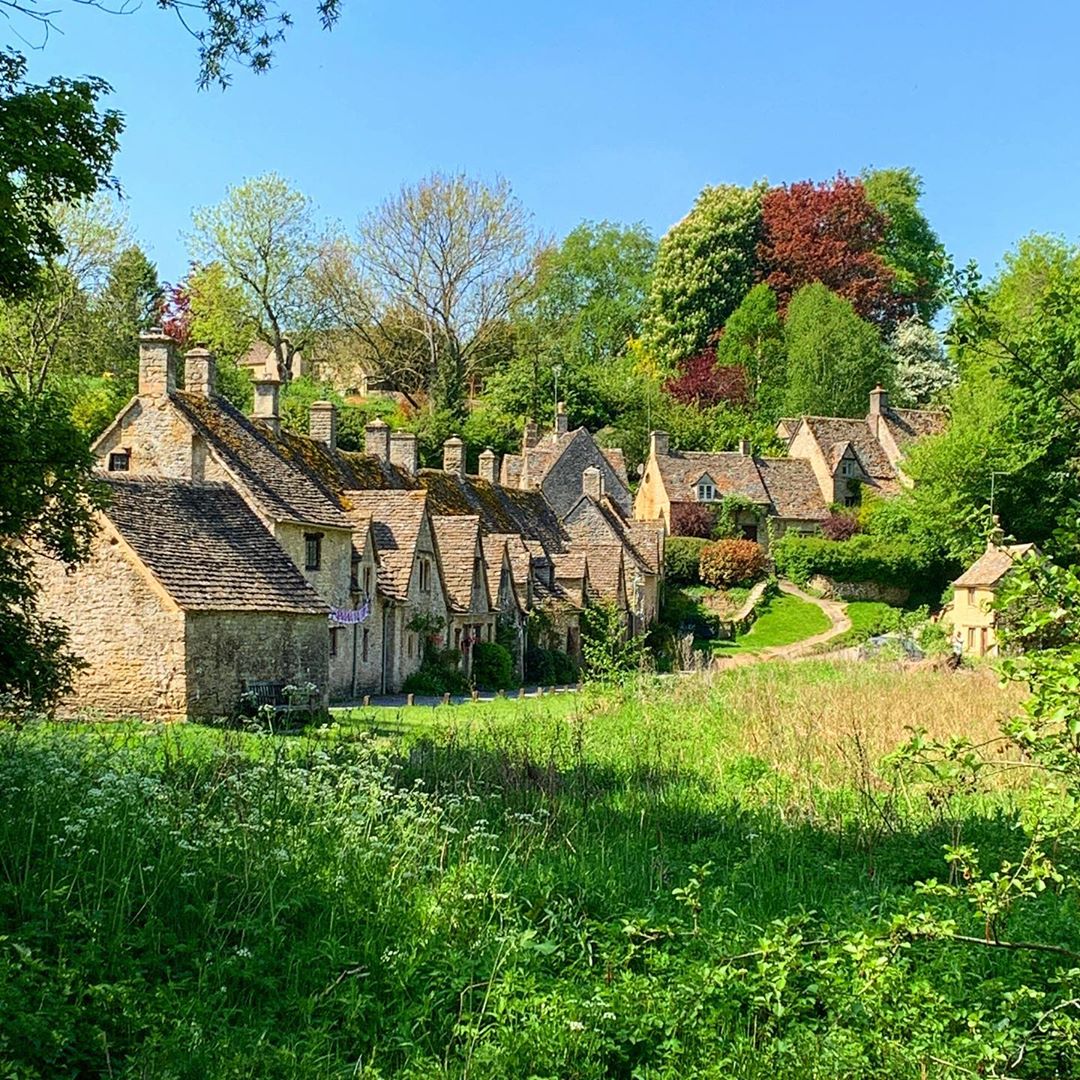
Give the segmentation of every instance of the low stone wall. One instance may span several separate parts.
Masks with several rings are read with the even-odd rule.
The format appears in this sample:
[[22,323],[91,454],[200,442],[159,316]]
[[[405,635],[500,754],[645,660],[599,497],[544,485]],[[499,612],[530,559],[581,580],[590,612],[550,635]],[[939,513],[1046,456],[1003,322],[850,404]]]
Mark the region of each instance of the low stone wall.
[[895,586],[885,585],[873,581],[855,582],[838,582],[822,575],[814,575],[808,584],[811,589],[817,591],[826,599],[837,599],[847,601],[877,601],[899,606],[906,602],[911,590]]
[[766,580],[758,583],[751,590],[745,602],[735,615],[721,624],[721,631],[719,636],[721,640],[730,640],[742,633],[746,632],[757,618],[759,608],[768,600],[770,581]]

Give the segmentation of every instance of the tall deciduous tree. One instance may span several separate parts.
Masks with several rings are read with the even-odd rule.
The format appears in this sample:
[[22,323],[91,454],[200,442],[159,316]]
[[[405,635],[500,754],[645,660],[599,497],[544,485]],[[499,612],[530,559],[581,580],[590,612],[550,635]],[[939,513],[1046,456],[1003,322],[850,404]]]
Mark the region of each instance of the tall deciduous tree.
[[773,421],[778,417],[786,383],[784,331],[779,315],[776,296],[768,286],[759,283],[751,289],[727,321],[717,342],[716,353],[718,363],[726,366],[737,365],[745,369],[747,392],[757,414]]
[[820,282],[799,289],[789,304],[785,326],[788,374],[784,408],[789,415],[811,414],[854,417],[864,415],[869,393],[876,383],[891,384],[891,374],[885,352],[876,328],[860,318],[849,301],[833,293]]
[[483,376],[495,359],[508,356],[508,319],[521,292],[531,250],[529,216],[504,179],[489,184],[461,175],[433,174],[416,184],[404,187],[362,221],[354,261],[339,256],[336,278],[337,320],[364,343],[381,374],[398,388],[427,390],[436,409],[461,415],[470,383]]
[[713,333],[721,328],[751,287],[758,272],[757,252],[761,233],[761,208],[766,186],[759,184],[747,189],[728,185],[704,188],[688,215],[669,230],[660,242],[651,285],[644,341],[646,345],[670,371],[679,360],[704,349]]
[[776,293],[781,311],[785,310],[793,295],[804,286],[818,281],[850,302],[859,316],[887,331],[914,310],[913,297],[896,292],[896,276],[879,253],[885,243],[888,224],[886,216],[871,204],[861,181],[838,175],[834,181],[818,184],[808,181],[771,189],[762,202],[763,235],[758,250],[764,280]]
[[242,329],[274,349],[281,381],[287,382],[291,376],[294,354],[307,346],[326,322],[328,311],[325,297],[318,288],[320,262],[331,243],[318,221],[312,201],[273,172],[230,188],[221,204],[194,212],[190,254],[200,268],[220,263],[227,285],[240,301],[241,310],[237,314]]
[[923,406],[936,400],[957,381],[958,374],[955,364],[945,354],[940,337],[936,331],[915,316],[901,323],[890,337],[888,347],[895,369],[895,395],[897,404],[912,407]]
[[922,322],[929,323],[940,309],[945,298],[947,263],[943,246],[919,206],[923,185],[921,178],[910,168],[866,171],[862,177],[866,195],[871,204],[886,217],[884,236],[878,252],[894,275],[894,291],[911,300]]

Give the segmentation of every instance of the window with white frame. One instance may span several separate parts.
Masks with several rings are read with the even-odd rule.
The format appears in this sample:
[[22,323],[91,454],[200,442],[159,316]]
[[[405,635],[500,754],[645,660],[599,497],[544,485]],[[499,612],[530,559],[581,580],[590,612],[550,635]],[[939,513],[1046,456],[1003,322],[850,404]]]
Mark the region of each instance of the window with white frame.
[[858,471],[857,464],[853,459],[846,458],[841,461],[841,475],[846,478],[852,478],[856,476]]
[[697,500],[700,502],[710,502],[715,500],[715,489],[713,484],[708,481],[700,481],[697,487]]

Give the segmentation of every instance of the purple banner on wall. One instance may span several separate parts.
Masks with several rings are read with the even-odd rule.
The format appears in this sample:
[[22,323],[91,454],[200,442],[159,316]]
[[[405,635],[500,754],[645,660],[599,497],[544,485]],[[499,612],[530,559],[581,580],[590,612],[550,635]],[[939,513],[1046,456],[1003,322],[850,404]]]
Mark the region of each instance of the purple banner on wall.
[[330,615],[330,622],[335,625],[352,625],[364,622],[370,616],[372,608],[372,601],[368,598],[357,609],[332,609]]

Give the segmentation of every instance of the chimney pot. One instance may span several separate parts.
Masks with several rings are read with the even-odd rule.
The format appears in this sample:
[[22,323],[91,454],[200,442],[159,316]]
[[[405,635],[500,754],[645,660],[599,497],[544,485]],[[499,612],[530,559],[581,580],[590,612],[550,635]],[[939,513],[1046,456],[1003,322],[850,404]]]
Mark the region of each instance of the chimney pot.
[[566,411],[565,402],[561,401],[556,404],[555,430],[556,434],[560,435],[565,434],[568,430],[568,418]]
[[479,456],[479,476],[483,479],[493,484],[497,482],[499,463],[498,454],[497,456],[489,446]]
[[443,457],[443,471],[464,478],[465,474],[465,446],[463,441],[455,434],[445,441]]
[[253,418],[261,421],[269,427],[276,434],[280,434],[279,394],[280,384],[275,374],[274,378],[259,378],[254,381],[254,387]]
[[880,416],[888,406],[888,394],[879,383],[870,393],[870,415]]
[[390,430],[387,424],[380,419],[376,418],[365,426],[365,453],[385,462],[390,461]]
[[536,422],[530,418],[527,418],[524,423],[523,436],[523,448],[526,449],[536,446],[539,440],[539,431]]
[[419,465],[418,454],[418,439],[416,434],[411,432],[392,432],[389,437],[389,459],[391,463],[398,466],[413,477],[417,474]]
[[582,477],[582,493],[599,502],[603,494],[603,477],[600,469],[594,465],[590,465],[583,470]]
[[185,390],[189,393],[210,397],[215,394],[216,366],[214,355],[206,348],[197,347],[187,351],[185,355]]
[[749,439],[745,438],[740,438],[739,443],[739,453],[743,456],[751,456],[752,451],[752,447]]
[[176,362],[172,339],[165,335],[159,326],[139,335],[139,395],[162,397],[176,390]]
[[668,456],[670,452],[669,443],[669,435],[666,431],[657,430],[650,433],[650,449],[652,457]]
[[309,412],[309,435],[313,440],[323,443],[332,451],[337,449],[337,407],[334,403],[327,401],[316,401],[311,404]]

